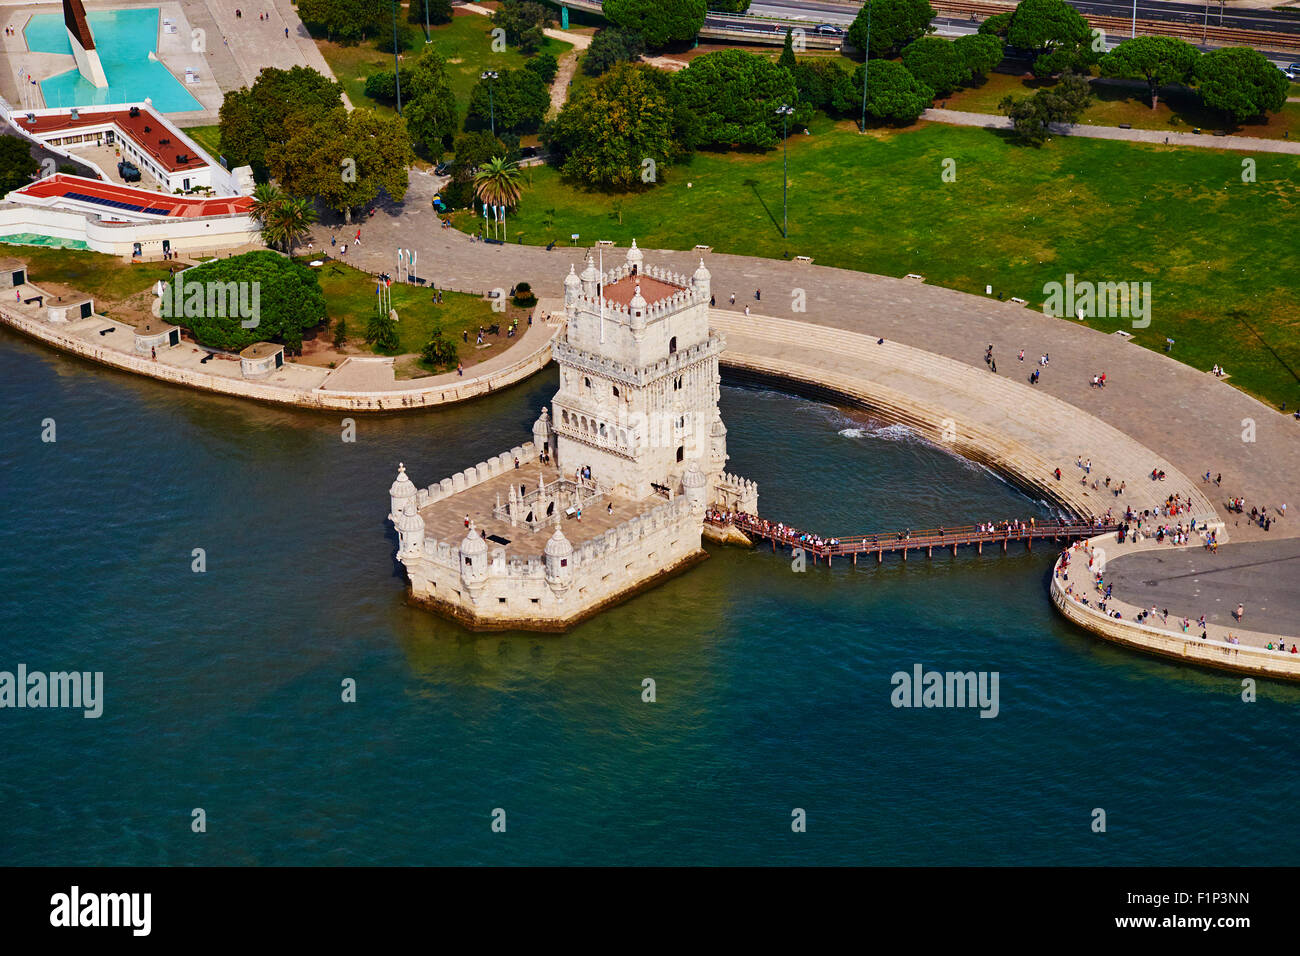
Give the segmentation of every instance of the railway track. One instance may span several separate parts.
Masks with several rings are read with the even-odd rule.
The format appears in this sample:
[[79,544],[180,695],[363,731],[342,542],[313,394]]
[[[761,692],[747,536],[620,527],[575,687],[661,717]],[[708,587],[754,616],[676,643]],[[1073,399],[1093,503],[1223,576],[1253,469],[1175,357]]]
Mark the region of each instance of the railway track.
[[[1170,21],[1156,21],[1138,20],[1136,25],[1137,35],[1168,36],[1199,43],[1203,42],[1223,46],[1245,46],[1269,50],[1300,50],[1300,36],[1269,31],[1179,23]],[[1014,10],[1016,4],[1006,4],[981,0],[931,0],[931,4],[940,14],[973,15],[981,20],[997,14]],[[1110,36],[1126,37],[1134,27],[1131,19],[1122,17],[1084,15],[1089,24]]]

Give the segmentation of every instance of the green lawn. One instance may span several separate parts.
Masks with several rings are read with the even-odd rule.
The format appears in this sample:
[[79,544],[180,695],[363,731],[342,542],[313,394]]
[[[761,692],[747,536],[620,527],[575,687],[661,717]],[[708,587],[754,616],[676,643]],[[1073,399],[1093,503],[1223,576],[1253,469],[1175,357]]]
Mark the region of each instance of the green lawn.
[[203,125],[185,128],[184,132],[213,157],[219,160],[221,155],[220,136],[220,125]]
[[[431,43],[447,61],[449,80],[463,120],[471,92],[483,71],[521,67],[527,58],[513,47],[496,53],[491,48],[491,18],[458,10],[450,23],[431,28]],[[317,46],[354,106],[366,106],[387,114],[395,113],[394,108],[370,99],[364,93],[365,79],[374,73],[393,70],[393,53],[379,51],[372,40],[347,47],[318,37]],[[547,38],[539,50],[559,57],[571,49],[571,45]],[[412,58],[418,55],[418,50],[404,55]]]
[[[427,288],[396,283],[391,286],[391,302],[398,315],[399,349],[386,353],[372,348],[363,341],[368,320],[375,314],[377,300],[375,279],[367,274],[337,261],[329,261],[315,270],[324,294],[332,329],[338,320],[347,319],[348,345],[380,354],[401,355],[421,352],[438,326],[457,343],[466,366],[497,354],[517,340],[505,337],[505,329],[509,320],[501,313],[493,312],[490,303],[475,296],[444,291],[442,304],[433,304],[431,291]],[[486,348],[477,349],[475,343],[478,328],[501,324],[501,336],[485,336]],[[468,344],[462,337],[468,331]]]
[[[704,242],[719,252],[774,257],[810,254],[818,263],[890,275],[923,274],[932,283],[981,294],[987,282],[996,292],[1041,305],[1044,285],[1072,273],[1082,281],[1151,281],[1154,303],[1150,328],[1134,330],[1138,344],[1161,349],[1167,336],[1178,340],[1174,355],[1195,367],[1227,366],[1234,384],[1276,403],[1300,404],[1300,307],[1295,294],[1300,248],[1292,226],[1300,212],[1300,156],[1257,154],[1257,183],[1243,184],[1241,153],[1057,137],[1043,149],[1020,148],[995,131],[928,124],[907,131],[857,135],[850,125],[818,120],[811,135],[790,137],[790,240],[781,240],[782,154],[697,154],[690,163],[664,171],[656,188],[618,198],[575,189],[550,168],[536,168],[513,222],[509,241],[568,244],[570,233],[579,233],[584,247],[602,239],[683,250]],[[942,162],[956,160],[957,181],[941,182]],[[1111,332],[1128,322],[1095,320],[1094,326]],[[472,230],[479,221],[462,213],[457,224]]]
[[89,294],[97,300],[96,309],[101,312],[149,288],[157,280],[170,278],[168,268],[160,263],[127,263],[120,258],[89,251],[27,246],[0,246],[4,253],[26,262],[31,280],[38,285],[43,281],[57,281]]

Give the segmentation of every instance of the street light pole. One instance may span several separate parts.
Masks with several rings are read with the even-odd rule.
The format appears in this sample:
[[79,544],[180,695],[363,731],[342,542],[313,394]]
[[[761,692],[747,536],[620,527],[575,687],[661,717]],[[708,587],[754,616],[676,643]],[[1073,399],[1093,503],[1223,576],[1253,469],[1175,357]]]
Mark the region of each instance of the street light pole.
[[1137,0],[1133,0],[1132,26],[1131,31],[1131,38],[1135,37],[1136,33]]
[[869,50],[871,23],[872,5],[869,1],[866,5],[868,17],[867,22],[866,48],[864,52],[864,80],[862,110],[862,131],[865,132],[866,126],[866,114],[869,60]]
[[490,123],[492,135],[495,136],[494,107],[492,85],[492,81],[498,78],[498,73],[494,71],[484,71],[481,75],[481,79],[487,83],[489,94],[490,116]]
[[1208,22],[1209,0],[1205,0],[1205,11],[1203,27],[1203,44],[1206,40],[1208,30]]
[[783,238],[788,239],[788,118],[795,111],[787,104],[783,104],[774,111],[781,116],[783,124]]
[[428,9],[428,0],[424,0],[425,25],[426,39],[426,43],[431,42]]
[[396,97],[396,109],[399,116],[401,115],[400,76],[400,70],[398,54],[398,40],[396,14],[397,6],[395,1],[392,6],[393,24],[394,66]]

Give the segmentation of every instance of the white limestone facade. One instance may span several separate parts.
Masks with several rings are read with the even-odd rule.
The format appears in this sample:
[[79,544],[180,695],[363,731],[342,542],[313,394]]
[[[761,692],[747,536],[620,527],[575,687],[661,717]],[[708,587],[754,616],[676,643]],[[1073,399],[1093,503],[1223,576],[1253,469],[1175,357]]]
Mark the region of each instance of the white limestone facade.
[[724,343],[709,327],[709,273],[703,264],[690,278],[645,265],[634,242],[624,262],[604,273],[588,258],[581,276],[573,267],[565,284],[565,327],[552,346],[562,379],[559,390],[533,427],[533,440],[425,488],[417,488],[402,464],[390,491],[389,516],[398,534],[397,558],[405,568],[412,600],[477,630],[522,629],[559,632],[707,557],[701,546],[705,511],[711,505],[757,512],[757,485],[727,472],[726,430],[720,418],[718,357]]

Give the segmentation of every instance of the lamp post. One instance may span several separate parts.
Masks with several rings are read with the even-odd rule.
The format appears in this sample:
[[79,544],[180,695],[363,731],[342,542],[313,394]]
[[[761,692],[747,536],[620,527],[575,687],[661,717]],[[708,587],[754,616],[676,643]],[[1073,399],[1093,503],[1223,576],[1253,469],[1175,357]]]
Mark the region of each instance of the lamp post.
[[495,136],[494,108],[492,88],[492,81],[496,80],[499,74],[495,71],[485,71],[481,73],[481,80],[486,81],[489,93],[490,117],[490,123],[492,135]]
[[428,0],[424,0],[425,25],[426,43],[431,42],[428,9]]
[[398,115],[401,116],[400,75],[400,69],[398,51],[398,39],[396,13],[397,9],[397,2],[392,3],[393,29],[394,69],[396,96],[396,110]]
[[864,53],[864,81],[862,107],[862,122],[861,127],[864,134],[866,127],[866,115],[867,95],[869,64],[869,51],[871,24],[872,5],[869,1],[866,5],[867,11],[867,26],[866,41]]
[[1134,0],[1133,5],[1131,38],[1134,38],[1136,34],[1136,22],[1137,4],[1137,0]]
[[1208,31],[1209,0],[1205,0],[1205,12],[1203,26],[1203,43],[1206,42]]
[[782,118],[783,126],[783,238],[788,238],[788,119],[794,112],[793,108],[787,104],[783,104],[774,111]]

